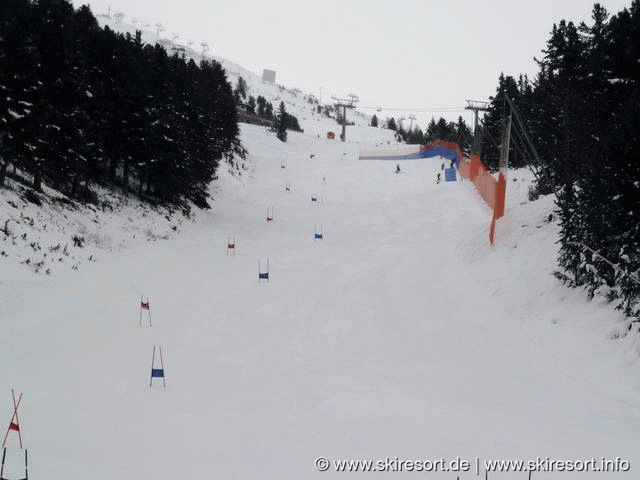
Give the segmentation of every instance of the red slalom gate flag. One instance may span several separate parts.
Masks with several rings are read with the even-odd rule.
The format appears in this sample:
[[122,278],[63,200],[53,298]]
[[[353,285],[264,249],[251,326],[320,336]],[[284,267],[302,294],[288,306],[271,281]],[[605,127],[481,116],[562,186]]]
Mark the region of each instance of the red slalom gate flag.
[[20,447],[22,450],[22,443],[18,414],[17,412],[22,398],[22,394],[19,395],[17,402],[16,401],[14,390],[12,388],[13,410],[13,414],[11,418],[10,423],[7,430],[2,443],[2,448],[6,448],[6,443],[9,432],[13,430],[17,432],[19,436]]

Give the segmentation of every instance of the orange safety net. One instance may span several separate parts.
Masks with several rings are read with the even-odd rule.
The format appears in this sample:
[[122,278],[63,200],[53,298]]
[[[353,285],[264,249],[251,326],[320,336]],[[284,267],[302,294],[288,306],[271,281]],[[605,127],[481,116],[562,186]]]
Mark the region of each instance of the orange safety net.
[[503,171],[499,172],[498,179],[491,175],[477,154],[473,153],[470,159],[463,156],[461,151],[457,143],[438,140],[420,146],[420,151],[425,151],[436,148],[440,149],[444,148],[455,152],[456,161],[459,173],[463,178],[472,182],[480,195],[493,211],[493,216],[490,231],[490,243],[494,244],[495,222],[504,215],[505,207],[506,185],[506,179]]

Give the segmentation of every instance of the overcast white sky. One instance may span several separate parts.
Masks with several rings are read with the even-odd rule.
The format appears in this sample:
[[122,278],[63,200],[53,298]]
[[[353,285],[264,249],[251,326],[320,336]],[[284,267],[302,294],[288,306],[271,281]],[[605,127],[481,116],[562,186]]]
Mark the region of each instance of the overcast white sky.
[[[454,120],[460,113],[470,123],[473,115],[463,110],[466,99],[483,100],[494,94],[500,72],[515,76],[524,72],[533,78],[538,70],[533,57],[540,57],[553,25],[562,19],[589,22],[594,0],[486,0],[360,1],[315,0],[281,1],[241,0],[237,1],[187,0],[72,0],[75,7],[88,3],[95,14],[124,12],[126,21],[134,19],[153,25],[160,23],[167,29],[160,35],[169,38],[179,34],[178,42],[208,42],[211,54],[228,59],[260,75],[264,68],[276,70],[276,83],[313,93],[327,102],[332,95],[344,98],[352,92],[360,97],[360,106],[415,108],[415,112],[384,110],[377,114],[382,117],[414,114],[423,128],[432,116]],[[601,0],[601,4],[612,14],[631,4],[631,0]]]

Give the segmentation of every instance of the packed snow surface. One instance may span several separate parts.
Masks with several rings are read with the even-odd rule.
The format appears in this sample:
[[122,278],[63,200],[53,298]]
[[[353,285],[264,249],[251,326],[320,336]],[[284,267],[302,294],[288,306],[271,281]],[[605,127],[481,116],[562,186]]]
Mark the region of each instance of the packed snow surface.
[[[640,382],[637,343],[632,335],[621,337],[623,320],[610,304],[563,286],[554,278],[557,233],[551,197],[527,201],[528,172],[509,172],[506,217],[498,222],[496,246],[487,245],[491,212],[468,182],[435,182],[442,159],[404,160],[398,175],[393,162],[357,160],[361,148],[374,148],[380,139],[377,129],[351,128],[345,143],[326,140],[320,131],[291,132],[285,144],[261,127],[241,125],[241,138],[250,153],[238,176],[221,167],[218,180],[212,184],[212,208],[178,224],[174,217],[96,212],[96,221],[84,230],[95,261],[83,261],[77,270],[60,268],[48,275],[5,256],[0,257],[1,354],[0,371],[0,427],[7,427],[13,413],[11,391],[24,394],[18,411],[23,444],[29,451],[29,478],[110,479],[310,479],[350,475],[335,472],[335,460],[468,461],[469,472],[398,472],[398,478],[463,479],[484,478],[484,460],[585,461],[618,458],[628,463],[628,472],[533,472],[531,479],[640,479]],[[17,431],[9,431],[6,478],[21,476]],[[153,346],[162,348],[166,389],[157,377],[150,388]],[[43,245],[59,244],[51,227],[30,234]],[[489,479],[527,479],[528,473],[489,473]],[[258,261],[263,269],[269,260],[269,281],[258,280]],[[16,210],[3,199],[0,221]],[[151,320],[140,308],[140,298],[149,299]],[[329,471],[318,471],[317,458],[329,459]],[[235,239],[235,253],[227,250],[227,241]],[[275,220],[265,221],[271,207]],[[313,238],[321,227],[323,239]]]

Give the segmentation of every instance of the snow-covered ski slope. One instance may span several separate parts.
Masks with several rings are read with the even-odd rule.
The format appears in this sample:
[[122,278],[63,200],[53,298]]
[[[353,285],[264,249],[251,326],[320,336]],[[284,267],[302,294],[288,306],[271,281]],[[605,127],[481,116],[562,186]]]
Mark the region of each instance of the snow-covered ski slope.
[[[468,182],[434,183],[441,159],[403,161],[400,175],[389,162],[357,160],[360,147],[376,145],[370,129],[350,129],[346,144],[292,132],[285,144],[261,127],[242,125],[242,141],[250,153],[242,176],[232,176],[223,169],[213,187],[213,208],[167,241],[136,244],[55,276],[17,274],[19,267],[3,271],[0,286],[2,317],[0,377],[0,426],[6,428],[12,415],[10,389],[25,393],[19,411],[23,444],[29,450],[29,478],[110,479],[313,479],[350,475],[315,468],[318,456],[334,460],[469,461],[469,472],[399,472],[401,478],[473,479],[485,460],[519,460],[582,461],[620,458],[630,464],[629,472],[533,473],[532,479],[636,479],[640,471],[640,407],[638,355],[633,339],[611,340],[622,320],[609,304],[587,301],[583,292],[563,288],[553,277],[557,225],[545,221],[553,206],[552,198],[526,202],[529,177],[521,171],[509,174],[507,216],[499,222],[496,247],[488,247],[487,232],[491,213]],[[162,346],[167,388],[157,377],[149,388],[153,346]],[[9,433],[7,460],[14,463],[5,478],[20,478],[18,439],[15,431]],[[153,327],[139,325],[141,295],[149,299]],[[270,281],[258,281],[258,260],[270,264]],[[527,479],[527,473],[490,473],[489,479]],[[236,239],[236,255],[227,255],[227,239]],[[314,240],[314,226],[322,226],[324,239]],[[268,207],[273,207],[274,222],[265,222]]]

